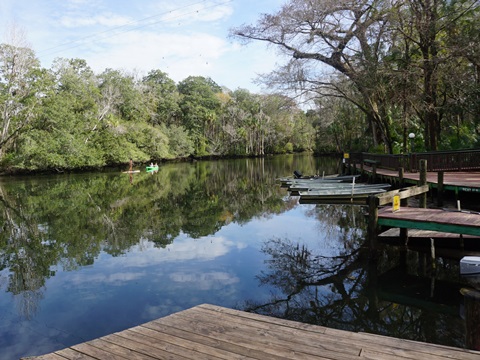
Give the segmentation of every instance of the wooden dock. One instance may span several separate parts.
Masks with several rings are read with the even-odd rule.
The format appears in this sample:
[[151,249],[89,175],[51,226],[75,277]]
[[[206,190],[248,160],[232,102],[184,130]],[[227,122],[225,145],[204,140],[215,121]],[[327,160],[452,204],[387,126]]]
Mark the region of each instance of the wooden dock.
[[[480,193],[480,172],[455,171],[457,172],[443,172],[443,189],[455,192],[457,194],[461,192],[472,193]],[[394,170],[380,168],[376,168],[375,173],[376,177],[382,180],[388,181],[393,183],[399,180],[399,172]],[[403,172],[403,178],[406,185],[417,184],[420,178],[420,172]],[[430,188],[438,188],[438,172],[427,172],[426,175],[427,184],[429,184]],[[373,167],[365,166],[363,168],[364,172],[372,174],[374,171]]]
[[[407,245],[409,237],[409,231],[413,229],[431,232],[450,234],[449,237],[453,239],[452,234],[457,234],[461,235],[460,240],[462,249],[464,242],[462,236],[469,235],[472,239],[480,237],[480,212],[426,208],[426,195],[429,190],[429,185],[425,184],[424,185],[408,187],[390,191],[369,197],[368,204],[369,208],[368,233],[371,248],[375,249],[377,245],[379,227],[401,228],[399,241]],[[401,201],[415,196],[421,196],[419,203],[424,205],[418,208],[400,206]],[[432,236],[431,240],[432,255],[435,241]],[[446,236],[440,236],[445,240]]]
[[[441,232],[426,230],[408,229],[408,248],[420,252],[430,252],[432,238],[436,249],[436,256],[444,258],[459,260],[465,256],[480,256],[480,237],[476,236],[450,233]],[[402,234],[399,228],[391,228],[378,234],[378,241],[384,244],[404,247],[406,239],[402,238]]]
[[285,320],[204,304],[130,329],[80,344],[49,354],[27,359],[50,360],[81,359],[90,360],[191,359],[199,360],[206,359],[265,359],[274,360],[301,359],[344,360],[365,359],[376,360],[414,359],[437,360],[447,359],[480,360],[480,352],[469,350],[363,333],[350,332]]
[[440,209],[431,209],[404,207],[397,211],[393,212],[391,207],[384,207],[378,211],[378,225],[398,228],[415,229],[435,231],[450,233],[480,236],[480,214],[457,211],[448,211]]

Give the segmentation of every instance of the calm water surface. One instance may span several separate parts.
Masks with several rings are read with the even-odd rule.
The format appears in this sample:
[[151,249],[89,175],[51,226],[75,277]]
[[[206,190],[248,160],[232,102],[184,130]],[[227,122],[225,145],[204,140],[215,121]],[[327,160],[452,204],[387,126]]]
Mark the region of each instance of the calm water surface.
[[174,164],[162,165],[158,173],[122,174],[119,170],[92,174],[44,176],[0,179],[0,202],[2,226],[0,233],[0,358],[7,360],[46,353],[121,330],[204,303],[208,303],[337,328],[370,332],[461,347],[472,347],[471,336],[476,334],[470,309],[478,309],[460,295],[459,289],[470,284],[459,276],[458,260],[437,259],[436,270],[432,271],[427,257],[419,253],[389,248],[382,250],[376,261],[365,248],[365,220],[363,207],[347,205],[301,205],[274,181],[277,177],[290,175],[296,168],[305,173],[336,173],[339,165],[336,159],[305,156],[281,156],[272,158]]

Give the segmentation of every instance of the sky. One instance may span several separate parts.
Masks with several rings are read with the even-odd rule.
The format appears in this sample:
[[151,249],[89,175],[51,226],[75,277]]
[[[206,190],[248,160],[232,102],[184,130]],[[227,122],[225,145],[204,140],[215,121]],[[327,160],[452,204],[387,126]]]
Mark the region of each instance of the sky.
[[0,43],[12,43],[12,29],[23,34],[29,47],[33,49],[43,68],[50,68],[55,58],[83,58],[97,74],[107,69],[121,70],[142,76],[153,70],[161,70],[177,83],[190,76],[208,76],[219,85],[233,90],[241,88],[260,94],[264,89],[252,81],[260,74],[268,73],[285,60],[263,42],[254,42],[244,46],[228,37],[229,29],[245,24],[254,25],[262,13],[273,14],[279,10],[286,0],[0,0]]

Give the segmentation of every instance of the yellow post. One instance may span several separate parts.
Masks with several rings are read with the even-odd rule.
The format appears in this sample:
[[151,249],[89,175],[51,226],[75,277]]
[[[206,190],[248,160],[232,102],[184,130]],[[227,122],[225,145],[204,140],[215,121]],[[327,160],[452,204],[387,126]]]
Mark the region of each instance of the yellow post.
[[395,195],[393,198],[393,204],[392,211],[394,212],[400,210],[400,197],[399,195]]

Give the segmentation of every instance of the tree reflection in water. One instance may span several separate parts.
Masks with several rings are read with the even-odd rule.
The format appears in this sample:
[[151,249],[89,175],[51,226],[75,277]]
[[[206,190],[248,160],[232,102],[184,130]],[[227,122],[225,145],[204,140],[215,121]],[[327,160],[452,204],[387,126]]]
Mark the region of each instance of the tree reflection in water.
[[279,291],[272,295],[271,302],[264,304],[255,304],[250,302],[246,307],[247,310],[310,323],[318,323],[318,319],[342,322],[343,315],[339,317],[342,307],[334,306],[340,302],[348,303],[350,299],[355,298],[360,284],[365,277],[364,260],[361,249],[364,233],[362,229],[362,208],[355,206],[318,205],[311,211],[310,216],[319,217],[319,231],[326,236],[319,249],[308,248],[305,244],[295,243],[286,239],[271,239],[264,244],[262,250],[270,258],[266,261],[267,269],[258,276],[260,284],[273,286]]
[[[110,172],[59,176],[45,176],[0,180],[0,289],[11,295],[2,297],[3,347],[8,346],[14,359],[23,356],[33,343],[46,344],[45,353],[57,347],[57,337],[70,344],[77,343],[80,339],[67,335],[79,332],[75,321],[83,322],[87,316],[105,326],[103,335],[129,325],[132,318],[138,323],[145,320],[141,312],[114,322],[117,313],[107,306],[104,319],[98,320],[97,312],[58,311],[58,303],[70,306],[70,291],[77,290],[75,283],[64,292],[61,283],[82,273],[101,271],[106,259],[118,260],[144,244],[150,244],[157,250],[168,248],[184,236],[194,240],[206,238],[233,223],[239,232],[254,219],[280,218],[284,214],[300,222],[308,216],[309,242],[303,243],[292,237],[283,240],[279,229],[275,229],[276,237],[265,243],[262,249],[269,261],[264,265],[255,263],[264,270],[258,277],[264,288],[246,306],[250,310],[305,322],[358,331],[364,331],[458,346],[463,346],[465,324],[459,315],[459,300],[453,296],[444,314],[439,309],[445,309],[445,303],[432,307],[432,300],[445,302],[448,297],[442,292],[434,298],[418,299],[419,294],[431,294],[431,283],[438,291],[440,282],[446,280],[445,292],[458,294],[458,268],[438,259],[436,273],[419,272],[426,258],[409,254],[406,268],[397,272],[401,259],[400,252],[388,247],[375,262],[363,247],[365,240],[365,217],[360,206],[323,205],[302,207],[298,213],[298,198],[288,197],[274,180],[298,168],[307,174],[318,173],[318,169],[336,168],[336,159],[327,159],[323,164],[310,157],[287,157],[163,165],[158,174],[136,174],[133,186],[124,174]],[[147,301],[155,303],[165,301],[154,292],[149,292],[150,278],[146,276],[148,283],[129,303],[113,300],[121,310],[142,308]],[[245,276],[241,290],[225,297],[228,302],[219,305],[230,306],[242,304],[251,288],[250,277]],[[98,284],[92,284],[93,303],[100,307],[110,294],[95,290]],[[189,287],[182,287],[188,295],[172,290],[171,299],[193,299]],[[122,295],[131,293],[128,286],[138,290],[135,280],[117,287]],[[253,235],[247,257],[258,250],[257,244],[262,241]],[[416,301],[422,300],[425,306],[407,306],[402,302],[407,296]],[[53,323],[63,334],[44,332]],[[79,298],[79,304],[91,304],[83,294]],[[270,287],[274,289],[270,301],[263,301],[268,294]],[[84,332],[94,336],[100,335],[89,327]],[[204,295],[212,302],[216,301],[216,294]],[[178,312],[179,306],[175,305],[163,308]],[[243,276],[243,268],[239,267],[235,276]],[[18,314],[12,310],[15,300]],[[48,325],[38,321],[48,319]],[[36,325],[28,332],[23,329]]]
[[[262,251],[268,255],[267,269],[257,277],[261,285],[273,287],[270,301],[263,303],[249,301],[245,303],[244,310],[291,320],[353,331],[361,331],[461,347],[465,346],[464,320],[460,317],[464,299],[459,294],[460,286],[456,262],[437,258],[435,272],[424,270],[430,259],[424,255],[411,251],[403,252],[389,246],[382,250],[379,257],[372,257],[364,245],[365,239],[364,232],[351,230],[352,219],[344,220],[353,213],[343,206],[316,208],[315,213],[320,217],[328,211],[330,222],[321,221],[322,229],[327,232],[340,234],[336,247],[331,240],[329,246],[310,247],[299,242],[275,238],[265,242]],[[357,220],[363,221],[361,216],[357,216]],[[466,319],[471,322],[476,319]]]
[[[60,270],[71,271],[93,265],[100,254],[105,253],[119,257],[144,239],[151,241],[159,248],[164,248],[173,243],[174,239],[183,234],[195,239],[214,234],[231,221],[242,225],[255,217],[281,213],[295,206],[297,201],[284,201],[281,190],[275,180],[297,166],[308,173],[314,173],[318,168],[335,170],[338,160],[334,158],[316,159],[311,156],[284,156],[272,158],[247,159],[164,164],[155,176],[145,173],[127,175],[109,171],[87,174],[48,176],[34,176],[0,179],[0,289],[15,295],[18,311],[26,320],[34,317],[44,296],[46,282]],[[132,187],[130,176],[135,177]]]

